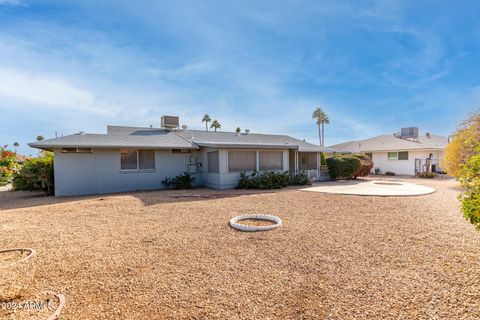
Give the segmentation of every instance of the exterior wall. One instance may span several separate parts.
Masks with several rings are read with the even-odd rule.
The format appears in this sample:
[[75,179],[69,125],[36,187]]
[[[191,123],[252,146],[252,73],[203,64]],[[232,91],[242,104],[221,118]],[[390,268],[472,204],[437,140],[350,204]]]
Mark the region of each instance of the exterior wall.
[[443,151],[423,150],[421,151],[409,151],[408,160],[388,160],[388,152],[372,152],[373,157],[372,161],[374,162],[374,169],[379,168],[383,174],[387,171],[393,172],[397,174],[406,175],[415,175],[415,159],[424,159],[428,158],[430,154],[433,154],[433,159],[438,159],[440,162],[443,157]]
[[[140,190],[149,190],[166,188],[161,182],[167,177],[173,177],[188,170],[186,158],[194,154],[184,153],[174,153],[170,150],[155,150],[155,170],[134,171],[128,172],[120,170],[120,149],[93,149],[93,153],[63,153],[59,150],[55,150],[55,160],[54,164],[55,176],[55,195],[60,196],[65,196],[95,194],[120,192]],[[202,185],[201,175],[193,174],[196,179],[196,185]]]
[[[170,150],[155,150],[155,170],[124,171],[120,170],[120,149],[93,149],[93,153],[63,153],[59,150],[55,150],[55,160],[54,164],[55,176],[55,196],[67,196],[110,193],[143,190],[153,190],[165,188],[161,181],[168,177],[174,177],[186,171],[190,172],[196,179],[195,186],[203,185],[217,189],[228,189],[236,186],[240,177],[240,172],[228,172],[228,149],[221,149],[205,148],[198,151],[193,151],[189,153],[174,153]],[[219,151],[219,173],[208,173],[207,151]],[[289,171],[289,153],[287,149],[277,151],[283,151],[283,171]],[[196,163],[202,163],[202,167],[189,166],[187,162]]]

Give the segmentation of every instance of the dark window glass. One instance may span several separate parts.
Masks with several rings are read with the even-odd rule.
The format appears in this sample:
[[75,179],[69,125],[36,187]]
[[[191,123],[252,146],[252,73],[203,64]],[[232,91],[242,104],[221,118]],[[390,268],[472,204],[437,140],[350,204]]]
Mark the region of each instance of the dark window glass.
[[139,165],[139,169],[155,169],[155,151],[153,150],[140,150],[138,151]]
[[128,149],[130,150],[121,150],[120,155],[121,153],[121,170],[134,170],[138,169],[137,166],[137,150],[133,149]]

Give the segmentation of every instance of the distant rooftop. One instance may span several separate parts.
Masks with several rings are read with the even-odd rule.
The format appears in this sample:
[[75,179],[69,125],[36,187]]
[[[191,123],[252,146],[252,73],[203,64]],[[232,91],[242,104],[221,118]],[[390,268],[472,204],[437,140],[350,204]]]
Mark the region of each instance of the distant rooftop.
[[429,150],[444,149],[448,143],[448,137],[429,134],[421,135],[411,138],[403,138],[398,135],[383,135],[374,137],[367,139],[347,142],[330,146],[338,152],[350,152],[354,153],[359,152],[388,151],[415,150]]

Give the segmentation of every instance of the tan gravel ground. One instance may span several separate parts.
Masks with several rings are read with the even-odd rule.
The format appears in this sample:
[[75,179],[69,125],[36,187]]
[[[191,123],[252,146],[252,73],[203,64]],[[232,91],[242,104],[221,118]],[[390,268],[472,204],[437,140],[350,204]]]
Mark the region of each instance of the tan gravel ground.
[[[371,197],[327,194],[299,191],[294,188],[270,192],[256,192],[207,190],[142,192],[115,195],[72,198],[35,197],[28,193],[0,192],[0,248],[27,247],[35,249],[35,279],[30,288],[31,292],[49,290],[64,293],[67,305],[60,319],[315,319],[480,319],[480,234],[461,216],[456,198],[460,190],[454,180],[426,180],[408,179],[408,181],[435,187],[438,191],[429,195],[413,197]],[[235,215],[247,213],[276,214],[282,218],[283,226],[272,231],[257,233],[243,233],[228,227],[228,220]]]

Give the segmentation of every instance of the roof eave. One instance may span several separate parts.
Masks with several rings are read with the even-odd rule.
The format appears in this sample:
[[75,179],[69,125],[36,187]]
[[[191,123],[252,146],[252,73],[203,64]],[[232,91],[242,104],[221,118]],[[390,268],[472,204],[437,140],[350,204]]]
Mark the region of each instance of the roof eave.
[[196,145],[201,147],[224,148],[253,148],[276,149],[298,149],[298,145],[284,144],[265,144],[243,143],[221,143],[201,142],[197,142],[199,141],[195,142]]
[[71,144],[53,145],[45,144],[29,143],[28,145],[33,148],[41,149],[50,151],[54,149],[63,148],[80,148],[107,149],[130,148],[155,149],[188,149],[197,150],[200,148],[197,146],[168,146],[148,145],[144,146],[138,145],[97,145],[75,144]]

